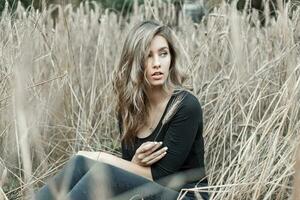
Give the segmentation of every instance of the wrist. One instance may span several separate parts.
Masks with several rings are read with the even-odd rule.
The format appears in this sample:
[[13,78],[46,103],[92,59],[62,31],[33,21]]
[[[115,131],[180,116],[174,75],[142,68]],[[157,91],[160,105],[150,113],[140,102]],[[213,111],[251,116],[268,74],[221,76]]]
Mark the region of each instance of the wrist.
[[131,160],[131,162],[137,164],[135,157],[134,155]]

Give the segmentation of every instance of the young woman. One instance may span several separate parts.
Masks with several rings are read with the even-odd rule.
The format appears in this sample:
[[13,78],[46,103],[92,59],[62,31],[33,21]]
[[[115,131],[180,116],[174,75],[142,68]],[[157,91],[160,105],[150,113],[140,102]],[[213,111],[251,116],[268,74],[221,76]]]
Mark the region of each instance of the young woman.
[[[197,98],[182,87],[185,76],[178,70],[178,57],[179,53],[172,30],[156,21],[145,21],[138,24],[131,29],[125,41],[119,64],[116,70],[113,84],[117,99],[117,109],[122,146],[122,158],[103,152],[89,152],[81,151],[69,161],[65,167],[46,185],[35,194],[36,199],[92,199],[163,199],[170,200],[178,198],[180,189],[207,186],[207,181],[205,177],[204,160],[204,146],[202,134],[203,127],[201,107]],[[204,199],[208,199],[208,194],[204,192],[197,194],[193,192],[188,192],[183,199],[194,199],[200,195]]]

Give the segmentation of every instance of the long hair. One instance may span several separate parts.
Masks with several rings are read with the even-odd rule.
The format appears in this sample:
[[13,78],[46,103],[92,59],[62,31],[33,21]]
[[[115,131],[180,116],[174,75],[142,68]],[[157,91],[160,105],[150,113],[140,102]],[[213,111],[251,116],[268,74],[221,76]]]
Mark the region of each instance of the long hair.
[[147,117],[149,113],[149,101],[146,89],[149,85],[144,68],[144,64],[148,54],[151,42],[155,35],[159,35],[165,38],[169,47],[171,58],[171,62],[169,70],[169,75],[163,86],[164,92],[171,88],[181,88],[182,84],[185,79],[185,74],[180,71],[178,67],[179,48],[176,45],[174,34],[170,28],[155,21],[143,21],[132,28],[129,32],[125,40],[119,62],[114,72],[113,81],[113,86],[117,101],[116,104],[116,109],[120,122],[118,123],[122,124],[122,135],[121,139],[125,141],[126,144],[132,143],[139,130],[147,123]]

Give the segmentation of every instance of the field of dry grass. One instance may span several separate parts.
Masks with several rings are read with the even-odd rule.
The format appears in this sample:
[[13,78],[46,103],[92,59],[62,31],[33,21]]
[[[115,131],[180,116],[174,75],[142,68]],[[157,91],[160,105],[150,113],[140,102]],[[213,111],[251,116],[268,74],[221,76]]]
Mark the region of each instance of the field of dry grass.
[[[112,95],[111,74],[118,58],[123,40],[130,27],[137,21],[155,16],[166,21],[175,19],[172,7],[167,6],[159,10],[148,7],[136,9],[130,19],[121,19],[116,14],[97,9],[89,11],[87,6],[82,6],[75,12],[68,6],[62,9],[54,30],[49,9],[39,13],[30,12],[26,13],[20,6],[15,16],[4,13],[0,21],[0,176],[0,186],[10,199],[23,199],[57,171],[71,155],[80,150],[101,150],[120,155],[117,125],[113,108],[114,97]],[[202,24],[195,25],[188,19],[181,16],[178,27],[174,27],[185,53],[190,59],[182,68],[190,75],[189,82],[203,107],[205,124],[206,163],[210,186],[207,190],[211,193],[212,199],[291,199],[293,188],[293,177],[296,151],[299,143],[300,125],[300,51],[300,12],[296,12],[289,18],[286,9],[281,12],[277,20],[270,19],[268,27],[259,27],[257,17],[250,18],[227,7],[222,7],[209,14]]]

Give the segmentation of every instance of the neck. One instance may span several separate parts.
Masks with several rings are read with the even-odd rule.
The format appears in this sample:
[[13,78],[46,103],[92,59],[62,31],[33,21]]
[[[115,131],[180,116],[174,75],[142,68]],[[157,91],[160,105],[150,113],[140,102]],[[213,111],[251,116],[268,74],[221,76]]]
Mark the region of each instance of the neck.
[[156,87],[152,88],[148,90],[148,94],[150,106],[151,107],[153,108],[158,106],[162,103],[172,95],[173,89],[170,89],[172,90],[165,92],[167,91],[164,91],[161,87],[159,88],[154,88]]

